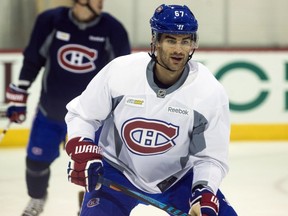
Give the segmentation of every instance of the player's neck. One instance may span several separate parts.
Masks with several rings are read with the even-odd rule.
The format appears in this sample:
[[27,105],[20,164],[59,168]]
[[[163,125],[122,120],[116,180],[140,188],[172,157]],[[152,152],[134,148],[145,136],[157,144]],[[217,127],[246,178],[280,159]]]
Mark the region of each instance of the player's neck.
[[87,9],[82,7],[78,7],[76,4],[72,9],[72,14],[75,19],[80,22],[89,22],[95,19],[97,16]]
[[175,83],[176,83],[179,78],[180,78],[183,71],[184,70],[178,71],[171,71],[165,68],[158,64],[156,64],[154,70],[154,80],[156,84],[160,87],[159,85],[164,86],[168,86],[167,88],[171,86]]

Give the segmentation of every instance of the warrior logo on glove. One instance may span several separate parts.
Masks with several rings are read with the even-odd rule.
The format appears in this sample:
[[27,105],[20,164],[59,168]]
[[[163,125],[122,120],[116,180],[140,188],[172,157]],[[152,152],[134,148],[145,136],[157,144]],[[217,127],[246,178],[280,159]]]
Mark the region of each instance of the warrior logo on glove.
[[98,145],[93,144],[91,145],[86,145],[76,146],[74,154],[77,155],[75,154],[89,153],[102,154],[102,148],[97,146]]

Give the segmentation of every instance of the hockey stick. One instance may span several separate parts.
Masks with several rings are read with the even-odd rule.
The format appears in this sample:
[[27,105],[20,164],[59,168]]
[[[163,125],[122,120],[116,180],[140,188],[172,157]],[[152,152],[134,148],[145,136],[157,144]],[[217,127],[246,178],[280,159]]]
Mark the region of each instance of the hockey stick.
[[6,111],[4,111],[0,110],[0,118],[8,117],[6,115]]
[[109,188],[113,189],[113,190],[121,192],[127,195],[137,199],[147,204],[149,204],[160,209],[165,211],[171,215],[178,216],[190,216],[190,215],[170,205],[165,204],[152,198],[138,192],[132,190],[119,184],[112,181],[103,177],[104,176],[99,176],[99,178],[98,182]]
[[10,126],[12,122],[10,120],[8,123],[2,132],[1,131],[0,138],[0,143],[1,143]]

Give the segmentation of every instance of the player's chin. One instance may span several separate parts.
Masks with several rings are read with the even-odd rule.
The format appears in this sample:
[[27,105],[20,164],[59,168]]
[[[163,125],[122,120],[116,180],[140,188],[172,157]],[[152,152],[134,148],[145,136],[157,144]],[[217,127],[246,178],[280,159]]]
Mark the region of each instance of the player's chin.
[[181,65],[182,66],[178,65],[176,66],[174,65],[169,67],[173,72],[177,72],[182,71],[184,67]]
[[185,65],[185,63],[183,59],[180,61],[172,61],[171,65],[171,69],[176,70],[178,70],[184,67]]

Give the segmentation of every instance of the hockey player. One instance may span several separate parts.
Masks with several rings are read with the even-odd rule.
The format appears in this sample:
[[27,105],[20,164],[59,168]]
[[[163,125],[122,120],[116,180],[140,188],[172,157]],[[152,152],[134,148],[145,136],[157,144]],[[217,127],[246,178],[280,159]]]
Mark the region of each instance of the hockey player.
[[[150,21],[152,32],[151,55],[142,52],[116,58],[103,68],[82,93],[67,105],[68,112],[65,118],[68,129],[68,141],[65,146],[67,153],[71,158],[68,168],[68,175],[71,182],[85,187],[86,191],[81,211],[81,216],[128,216],[132,210],[140,201],[96,183],[99,175],[163,202],[173,206],[193,216],[236,216],[237,214],[227,202],[219,188],[220,183],[228,171],[227,159],[230,130],[228,99],[223,87],[205,66],[191,59],[193,53],[197,46],[197,35],[198,23],[190,9],[186,6],[162,4],[158,7]],[[95,141],[94,133],[103,125],[99,142]]]
[[28,45],[24,52],[24,59],[23,66],[20,73],[18,84],[10,84],[7,90],[7,99],[11,102],[6,114],[12,122],[21,123],[25,120],[26,114],[26,104],[28,95],[27,91],[35,79],[42,67],[45,67],[44,75],[42,79],[42,86],[40,100],[37,109],[37,113],[33,122],[29,142],[27,147],[26,168],[26,180],[28,192],[31,199],[22,215],[25,216],[35,216],[39,215],[43,208],[47,195],[47,191],[50,174],[50,165],[59,155],[59,145],[65,140],[66,132],[66,126],[64,118],[67,111],[65,107],[70,100],[81,93],[93,77],[111,60],[116,57],[123,55],[130,54],[130,46],[127,33],[121,23],[108,13],[102,12],[103,4],[103,0],[76,0],[71,8],[65,7],[60,7],[46,11],[39,15],[37,19]]

